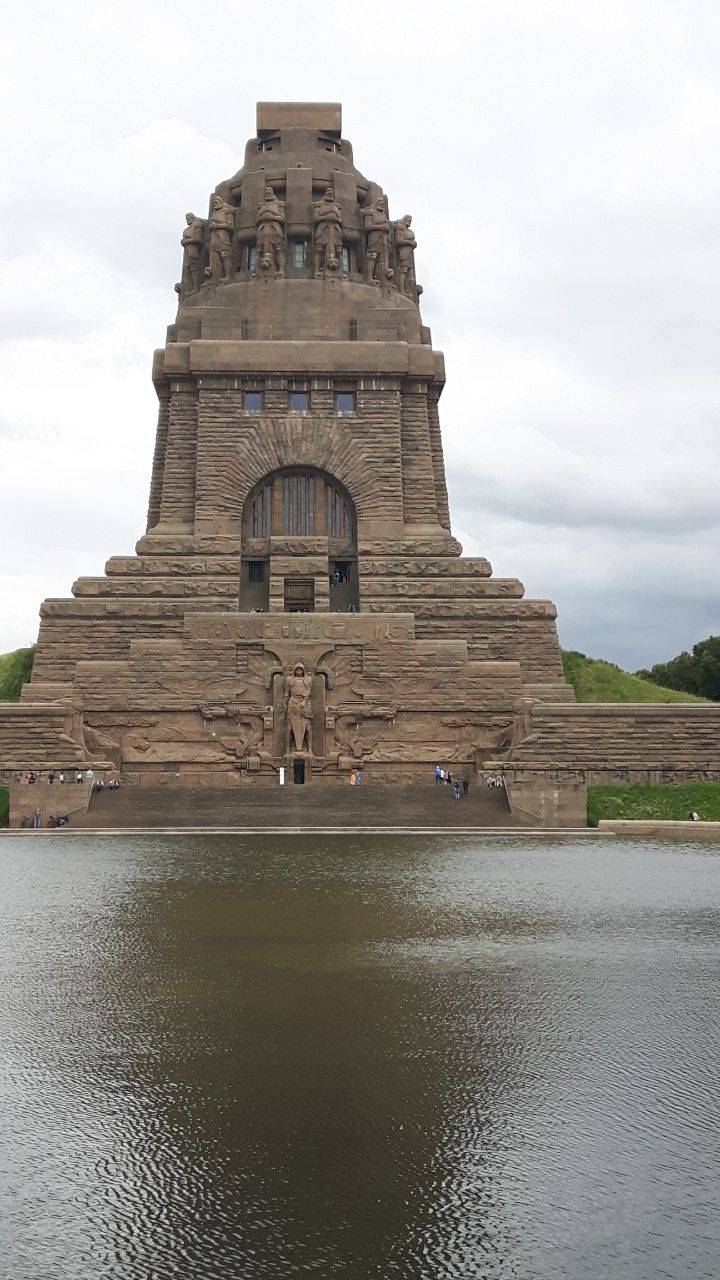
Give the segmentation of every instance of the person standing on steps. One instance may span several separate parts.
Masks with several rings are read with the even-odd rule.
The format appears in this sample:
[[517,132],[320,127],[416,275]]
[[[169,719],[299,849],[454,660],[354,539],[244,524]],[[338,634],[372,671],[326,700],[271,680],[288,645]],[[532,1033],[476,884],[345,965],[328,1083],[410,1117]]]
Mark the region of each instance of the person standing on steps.
[[460,800],[461,796],[461,785],[459,781],[460,780],[456,780],[453,787],[454,795],[456,800]]
[[41,812],[40,808],[36,808],[33,815],[33,829],[40,829],[41,825]]
[[463,797],[467,798],[469,794],[469,780],[466,778],[464,778],[462,784],[462,789]]

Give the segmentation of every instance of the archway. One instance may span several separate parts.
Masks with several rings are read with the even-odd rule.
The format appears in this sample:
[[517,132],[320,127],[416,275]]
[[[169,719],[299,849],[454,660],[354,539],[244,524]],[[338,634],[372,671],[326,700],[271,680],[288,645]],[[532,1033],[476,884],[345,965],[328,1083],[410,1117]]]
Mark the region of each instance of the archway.
[[[271,538],[328,539],[329,606],[331,611],[342,612],[357,610],[359,602],[357,567],[357,523],[354,505],[348,492],[336,479],[318,468],[289,467],[267,475],[248,494],[242,516],[242,548],[241,609],[268,609],[271,566]],[[313,608],[311,593],[300,591],[300,578],[297,584],[288,580],[284,607],[289,611],[305,611]]]

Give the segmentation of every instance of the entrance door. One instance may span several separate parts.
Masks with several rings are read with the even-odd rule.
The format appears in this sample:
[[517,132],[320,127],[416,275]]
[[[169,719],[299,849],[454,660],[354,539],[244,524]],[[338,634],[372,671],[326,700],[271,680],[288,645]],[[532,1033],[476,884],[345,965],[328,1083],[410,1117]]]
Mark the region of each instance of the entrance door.
[[315,607],[314,594],[314,578],[284,578],[284,612],[313,612]]
[[305,783],[305,761],[296,759],[293,763],[293,783],[301,785]]

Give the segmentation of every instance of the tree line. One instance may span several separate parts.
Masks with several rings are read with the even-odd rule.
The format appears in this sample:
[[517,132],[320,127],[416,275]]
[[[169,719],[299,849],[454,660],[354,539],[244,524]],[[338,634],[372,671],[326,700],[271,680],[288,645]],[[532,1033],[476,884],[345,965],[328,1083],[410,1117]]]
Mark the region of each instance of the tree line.
[[638,670],[635,675],[664,687],[691,693],[708,699],[720,701],[720,636],[711,636],[694,645],[691,653],[686,651],[665,663],[656,664],[648,670]]

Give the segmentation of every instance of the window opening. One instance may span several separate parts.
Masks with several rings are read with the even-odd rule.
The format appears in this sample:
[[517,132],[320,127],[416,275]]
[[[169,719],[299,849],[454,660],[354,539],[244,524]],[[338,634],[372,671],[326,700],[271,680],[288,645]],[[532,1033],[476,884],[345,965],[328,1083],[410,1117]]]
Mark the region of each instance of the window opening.
[[263,405],[263,394],[259,391],[248,391],[244,393],[244,409],[249,412],[261,412]]
[[264,581],[264,570],[265,566],[263,561],[248,561],[248,581],[252,583],[260,583]]
[[349,248],[343,246],[342,251],[342,270],[347,275],[350,271],[350,257]]
[[283,531],[286,536],[313,536],[315,531],[315,477],[311,475],[297,474],[283,477]]
[[266,539],[270,538],[272,485],[268,484],[256,495],[251,506],[250,521],[251,537],[258,539]]
[[309,395],[307,391],[291,391],[290,396],[290,410],[300,412],[309,410]]
[[305,265],[306,257],[306,242],[302,240],[294,240],[293,259],[295,268],[301,268]]
[[336,403],[336,414],[355,413],[355,394],[352,392],[337,392],[335,397]]
[[349,514],[343,496],[335,490],[327,487],[327,536],[332,539],[344,542],[350,535],[350,527]]

